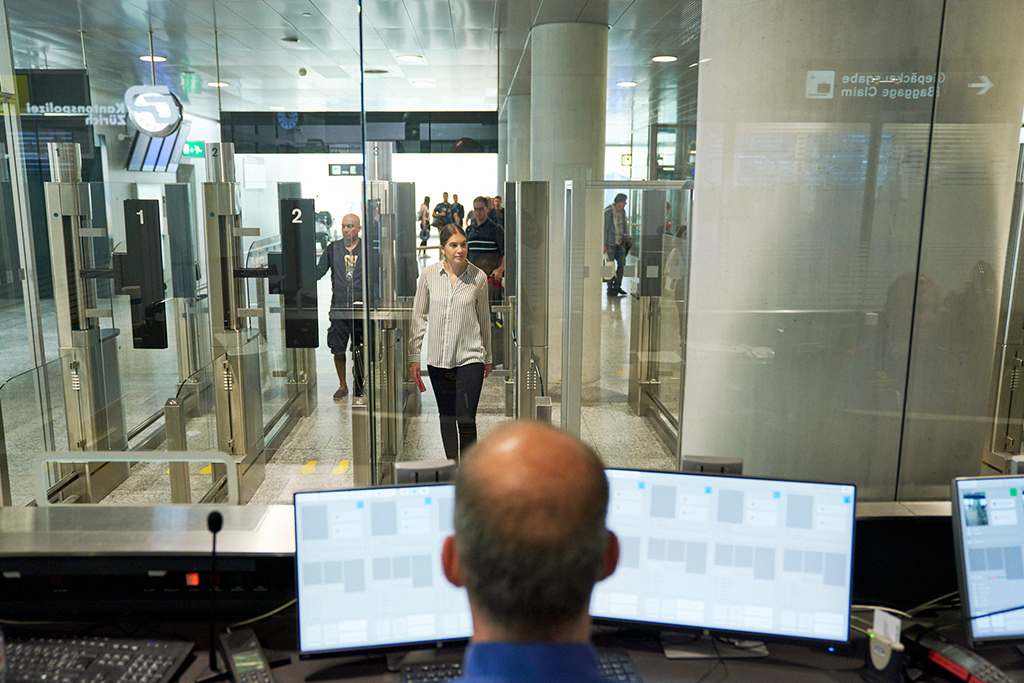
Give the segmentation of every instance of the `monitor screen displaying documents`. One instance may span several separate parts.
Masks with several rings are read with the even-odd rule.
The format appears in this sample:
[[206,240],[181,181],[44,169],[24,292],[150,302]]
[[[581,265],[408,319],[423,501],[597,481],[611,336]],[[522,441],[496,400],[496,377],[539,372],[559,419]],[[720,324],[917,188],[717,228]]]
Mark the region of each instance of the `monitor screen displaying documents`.
[[614,575],[596,585],[591,602],[591,615],[600,619],[818,641],[844,641],[848,640],[856,490],[854,485],[801,482],[680,473],[607,470],[611,493],[607,526],[619,536],[620,560]]
[[970,640],[1024,639],[1024,508],[1021,501],[1024,496],[1024,476],[956,478],[952,484],[952,513],[961,595],[966,617],[970,618]]
[[440,557],[443,539],[452,533],[454,502],[454,484],[297,493],[294,497],[300,652],[305,655],[352,650],[388,650],[417,644],[466,639],[473,633],[467,592],[450,584],[443,574]]

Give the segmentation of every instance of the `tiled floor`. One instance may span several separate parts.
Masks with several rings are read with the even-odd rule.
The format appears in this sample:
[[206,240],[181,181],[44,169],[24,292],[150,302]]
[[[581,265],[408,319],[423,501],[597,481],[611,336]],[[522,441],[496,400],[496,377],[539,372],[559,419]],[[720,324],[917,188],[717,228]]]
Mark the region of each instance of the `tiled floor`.
[[[583,440],[593,447],[608,466],[649,469],[673,469],[675,464],[674,458],[646,420],[631,414],[627,401],[630,298],[603,301],[605,321],[602,326],[602,381],[585,388],[581,419]],[[350,397],[336,402],[330,397],[338,386],[329,352],[320,348],[317,355],[319,401],[316,412],[291,433],[266,466],[266,479],[251,500],[252,504],[290,503],[293,492],[352,486]],[[410,420],[405,429],[403,460],[444,459],[435,403],[428,384],[420,414]],[[503,378],[493,376],[485,380],[477,415],[478,435],[482,437],[505,422],[504,409]],[[554,407],[553,424],[558,425],[561,418],[557,402]]]

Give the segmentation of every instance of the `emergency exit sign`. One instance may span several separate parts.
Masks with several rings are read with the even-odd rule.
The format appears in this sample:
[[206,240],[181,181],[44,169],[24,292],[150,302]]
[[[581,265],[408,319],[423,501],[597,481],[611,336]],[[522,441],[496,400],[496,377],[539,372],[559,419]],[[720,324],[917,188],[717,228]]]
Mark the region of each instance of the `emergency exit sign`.
[[205,157],[205,151],[204,142],[198,141],[194,142],[190,141],[184,143],[182,156],[187,157]]

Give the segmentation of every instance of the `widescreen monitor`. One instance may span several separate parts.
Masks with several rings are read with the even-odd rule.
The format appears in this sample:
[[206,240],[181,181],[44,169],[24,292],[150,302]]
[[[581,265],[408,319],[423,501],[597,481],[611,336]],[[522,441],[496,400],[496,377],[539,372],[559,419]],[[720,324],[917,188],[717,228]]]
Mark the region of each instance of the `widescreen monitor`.
[[849,635],[856,488],[852,485],[773,480],[728,476],[607,469],[610,488],[608,526],[619,538],[620,556],[617,571],[595,587],[589,613],[600,621],[648,624],[667,629],[702,630],[760,638],[845,642]]
[[1024,495],[1024,475],[956,478],[952,482],[952,518],[961,601],[965,618],[969,620],[968,636],[971,642],[1010,639],[1024,639],[1024,535],[1022,499]]
[[444,576],[440,557],[444,538],[452,533],[454,506],[454,484],[417,485],[300,493],[294,495],[296,535],[296,568],[300,654],[307,656],[345,651],[384,652],[465,640],[472,634],[472,623],[466,591],[450,584]]

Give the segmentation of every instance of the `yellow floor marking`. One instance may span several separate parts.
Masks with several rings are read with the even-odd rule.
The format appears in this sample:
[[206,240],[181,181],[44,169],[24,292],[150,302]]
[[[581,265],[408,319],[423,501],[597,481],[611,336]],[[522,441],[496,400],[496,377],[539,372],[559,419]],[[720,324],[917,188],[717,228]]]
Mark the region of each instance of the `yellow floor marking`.
[[335,467],[332,471],[335,474],[343,474],[347,472],[349,468],[349,461],[340,461]]
[[629,370],[617,370],[616,373],[619,374],[628,374],[629,372]]
[[210,464],[200,470],[200,474],[210,474],[212,471],[212,464]]
[[312,460],[302,467],[301,473],[306,474],[310,474],[314,473],[317,464],[317,460]]

